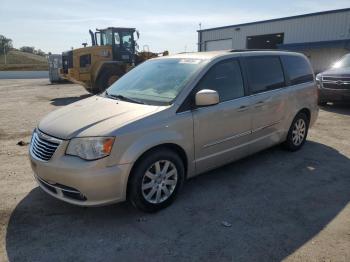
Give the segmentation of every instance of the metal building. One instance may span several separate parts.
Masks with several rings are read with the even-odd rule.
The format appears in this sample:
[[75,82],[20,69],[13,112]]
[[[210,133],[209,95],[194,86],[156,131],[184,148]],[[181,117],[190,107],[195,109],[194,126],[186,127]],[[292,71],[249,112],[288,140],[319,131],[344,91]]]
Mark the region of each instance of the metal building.
[[231,49],[280,49],[301,52],[308,56],[316,73],[324,70],[346,53],[350,52],[350,8],[327,11],[282,18],[241,24],[198,30],[198,51],[207,51]]

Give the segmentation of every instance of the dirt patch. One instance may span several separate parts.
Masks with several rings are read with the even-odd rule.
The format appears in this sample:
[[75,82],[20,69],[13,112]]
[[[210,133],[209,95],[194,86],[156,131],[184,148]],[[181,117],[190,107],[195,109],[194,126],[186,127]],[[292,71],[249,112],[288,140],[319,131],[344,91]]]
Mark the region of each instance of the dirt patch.
[[30,136],[32,132],[28,131],[21,132],[17,133],[8,133],[0,129],[0,140],[18,139],[24,138]]

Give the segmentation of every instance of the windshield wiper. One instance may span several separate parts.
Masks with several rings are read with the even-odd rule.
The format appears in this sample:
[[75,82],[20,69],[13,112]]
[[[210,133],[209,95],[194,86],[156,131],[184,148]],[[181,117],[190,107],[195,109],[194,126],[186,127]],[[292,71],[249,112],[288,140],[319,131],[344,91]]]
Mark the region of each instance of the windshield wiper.
[[132,103],[145,104],[144,102],[131,98],[123,96],[124,95],[121,95],[109,94],[107,91],[105,92],[106,96],[116,99],[123,101],[132,102]]

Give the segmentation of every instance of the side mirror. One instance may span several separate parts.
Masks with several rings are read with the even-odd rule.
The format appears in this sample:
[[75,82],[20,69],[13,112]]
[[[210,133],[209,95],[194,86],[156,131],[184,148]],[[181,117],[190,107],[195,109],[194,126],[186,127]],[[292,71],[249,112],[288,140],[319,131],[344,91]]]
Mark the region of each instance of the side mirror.
[[195,105],[198,106],[207,106],[214,105],[219,103],[219,95],[216,90],[204,89],[199,91],[198,91],[195,96]]

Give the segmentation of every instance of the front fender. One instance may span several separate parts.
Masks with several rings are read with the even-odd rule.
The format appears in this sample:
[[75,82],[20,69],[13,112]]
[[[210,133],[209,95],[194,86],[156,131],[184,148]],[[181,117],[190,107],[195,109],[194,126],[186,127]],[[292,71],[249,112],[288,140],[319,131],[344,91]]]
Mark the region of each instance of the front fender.
[[[169,110],[162,110],[163,117],[160,113],[151,117],[142,119],[124,127],[115,132],[116,139],[115,146],[112,153],[113,158],[112,161],[117,164],[127,164],[134,163],[139,159],[142,154],[155,147],[166,144],[172,144],[182,149],[186,155],[187,161],[187,174],[191,176],[195,169],[194,162],[193,126],[192,116],[191,112],[180,114],[175,114],[169,113]],[[171,117],[171,121],[169,121],[169,117]]]
[[123,164],[130,163],[134,163],[144,153],[150,149],[163,144],[174,144],[181,147],[186,153],[186,149],[183,144],[183,141],[186,141],[186,138],[182,134],[172,130],[165,131],[167,132],[161,131],[155,132],[138,137],[127,149],[120,157],[120,163]]

